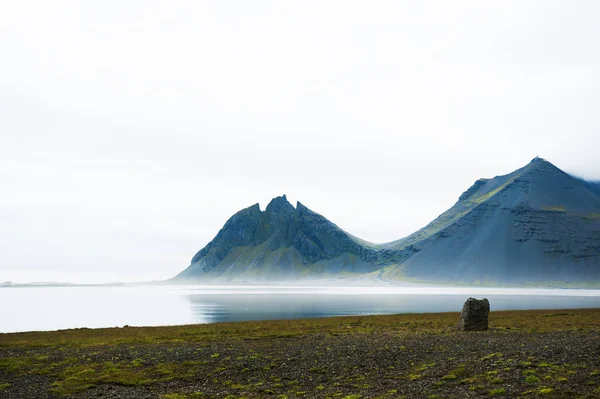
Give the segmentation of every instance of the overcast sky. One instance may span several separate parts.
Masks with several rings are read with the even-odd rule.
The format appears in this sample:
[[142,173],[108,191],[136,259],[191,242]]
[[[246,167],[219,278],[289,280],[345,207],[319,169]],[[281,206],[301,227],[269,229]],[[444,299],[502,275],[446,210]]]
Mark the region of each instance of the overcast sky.
[[262,210],[272,197],[286,193],[293,204],[298,200],[351,233],[369,241],[386,242],[411,234],[451,206],[476,179],[508,173],[540,155],[564,170],[591,179],[600,179],[600,2],[596,1],[324,1],[4,1],[0,7],[0,281],[130,281],[169,278],[185,268],[196,251],[209,242],[232,214],[259,201]]

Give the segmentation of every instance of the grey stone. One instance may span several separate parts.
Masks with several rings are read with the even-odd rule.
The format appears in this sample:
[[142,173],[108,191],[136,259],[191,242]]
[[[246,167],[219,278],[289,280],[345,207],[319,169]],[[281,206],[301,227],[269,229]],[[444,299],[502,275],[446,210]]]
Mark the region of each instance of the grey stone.
[[459,330],[464,331],[484,331],[488,329],[488,317],[490,309],[489,301],[485,298],[481,300],[473,298],[469,298],[465,303],[462,310],[459,323]]

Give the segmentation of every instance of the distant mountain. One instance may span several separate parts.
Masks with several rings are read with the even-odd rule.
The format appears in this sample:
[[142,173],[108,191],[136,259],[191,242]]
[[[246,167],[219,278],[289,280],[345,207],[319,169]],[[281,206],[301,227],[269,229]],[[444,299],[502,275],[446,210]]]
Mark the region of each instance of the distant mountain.
[[116,282],[111,283],[87,284],[83,284],[60,282],[37,282],[15,283],[8,281],[0,283],[0,288],[11,288],[34,287],[92,287],[107,287],[124,286],[127,284]]
[[600,184],[573,177],[540,158],[536,158],[527,165],[507,175],[479,180],[460,196],[456,204],[422,229],[402,239],[386,244],[373,244],[352,236],[322,216],[298,203],[295,209],[284,196],[273,199],[263,213],[256,204],[239,212],[230,218],[214,239],[194,256],[189,267],[175,277],[174,281],[291,281],[309,279],[363,277],[375,280],[497,285],[600,286]]
[[378,249],[377,245],[366,242],[347,233],[321,215],[312,211],[300,203],[294,208],[284,195],[271,200],[263,213],[257,204],[242,210],[230,218],[212,241],[194,256],[189,267],[177,276],[176,280],[195,280],[204,281],[217,279],[222,280],[253,281],[292,280],[310,278],[322,278],[360,275],[372,272],[403,259],[400,251]]

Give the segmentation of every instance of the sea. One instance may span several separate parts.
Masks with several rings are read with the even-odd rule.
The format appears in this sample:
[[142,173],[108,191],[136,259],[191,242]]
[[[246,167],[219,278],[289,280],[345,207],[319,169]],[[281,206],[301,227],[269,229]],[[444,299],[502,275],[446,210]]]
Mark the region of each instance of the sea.
[[157,326],[254,320],[293,319],[336,316],[442,312],[459,312],[468,297],[489,298],[492,310],[600,308],[600,290],[568,289],[540,289],[461,287],[337,286],[243,285],[120,285],[116,286],[22,286],[0,288],[0,333],[81,328],[137,326]]

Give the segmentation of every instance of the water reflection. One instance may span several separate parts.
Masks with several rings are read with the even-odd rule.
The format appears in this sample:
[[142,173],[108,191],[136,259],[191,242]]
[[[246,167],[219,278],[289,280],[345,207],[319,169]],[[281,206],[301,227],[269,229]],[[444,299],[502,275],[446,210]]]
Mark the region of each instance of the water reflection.
[[[289,319],[352,315],[414,313],[460,311],[464,302],[470,296],[467,292],[435,294],[406,293],[361,295],[359,289],[356,294],[314,292],[313,288],[288,289],[285,293],[276,289],[266,294],[259,290],[253,291],[245,287],[243,295],[228,289],[224,292],[206,291],[198,293],[190,293],[186,295],[192,309],[196,322]],[[591,295],[577,296],[572,293],[562,296],[554,292],[550,295],[518,295],[512,292],[508,295],[502,295],[476,292],[474,296],[486,296],[490,301],[493,310],[538,309],[582,308],[600,307],[600,297]]]
[[352,315],[410,313],[459,311],[468,296],[487,297],[490,301],[492,310],[515,309],[547,309],[600,307],[600,290],[544,290],[413,287],[340,287],[224,286],[121,286],[117,287],[36,287],[0,288],[0,332],[10,332],[40,330],[51,330],[82,327],[151,326],[246,320],[288,319]]

